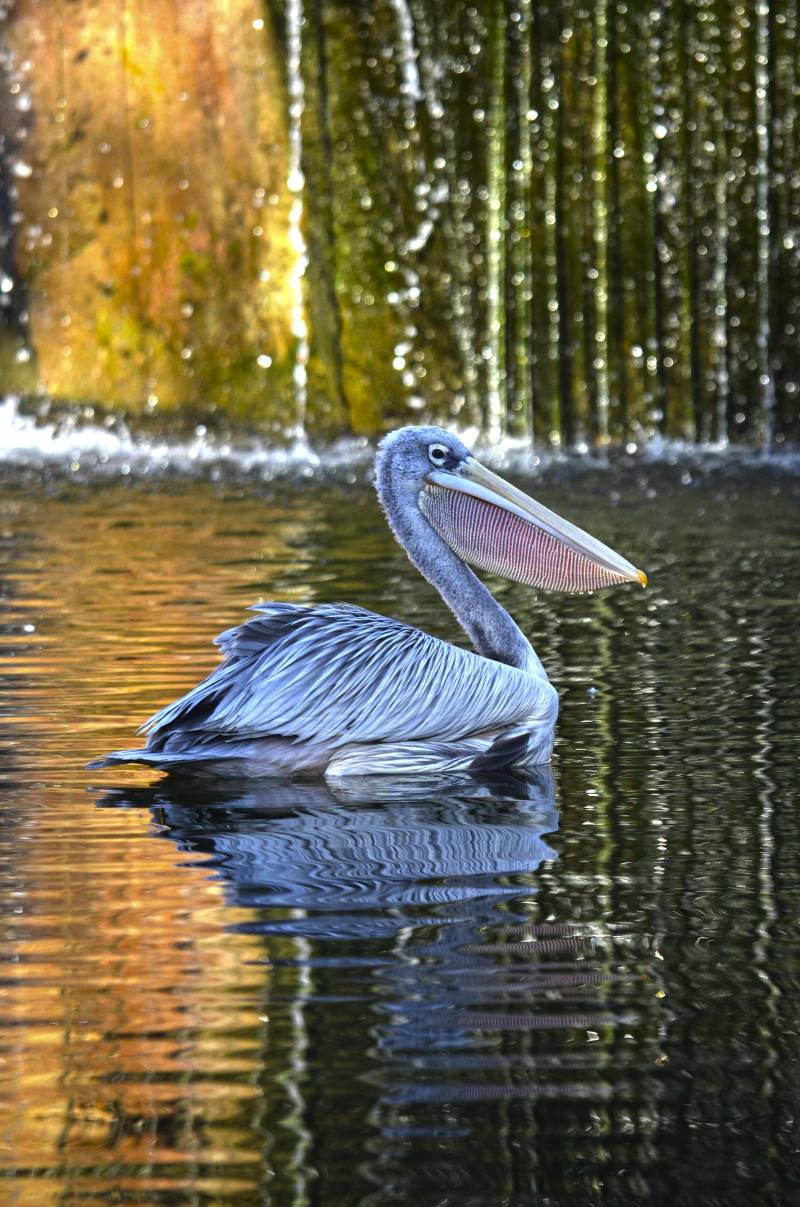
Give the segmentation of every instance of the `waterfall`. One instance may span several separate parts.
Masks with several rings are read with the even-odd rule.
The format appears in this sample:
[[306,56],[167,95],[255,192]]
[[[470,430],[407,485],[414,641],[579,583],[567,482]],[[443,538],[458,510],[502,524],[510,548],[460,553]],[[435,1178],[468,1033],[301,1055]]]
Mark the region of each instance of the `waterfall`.
[[402,74],[401,90],[407,104],[406,114],[407,122],[415,123],[415,113],[414,106],[424,99],[417,62],[417,53],[415,49],[413,23],[407,0],[390,0],[397,21],[399,40],[399,58]]
[[401,308],[407,323],[400,339],[394,346],[393,367],[398,373],[412,405],[417,405],[416,380],[413,367],[414,340],[418,333],[413,315],[421,300],[420,275],[416,266],[419,255],[423,253],[433,231],[438,214],[436,196],[432,197],[425,159],[421,149],[417,108],[424,98],[417,61],[413,23],[407,0],[391,0],[398,32],[397,57],[401,74],[399,89],[403,125],[409,144],[415,177],[414,193],[417,199],[414,213],[416,228],[400,245],[398,270],[403,280],[403,288],[395,291],[395,304]]
[[486,415],[487,434],[495,442],[504,434],[506,425],[505,358],[505,274],[506,136],[505,71],[505,4],[501,0],[495,17],[493,35],[489,49],[491,86],[487,154],[488,197],[486,230],[487,288],[487,343],[486,348],[488,393]]
[[771,150],[772,142],[770,126],[772,119],[768,98],[770,58],[769,22],[772,18],[769,0],[758,0],[755,7],[756,19],[755,88],[756,106],[757,164],[757,195],[756,200],[757,246],[758,329],[757,338],[759,381],[762,410],[761,426],[764,444],[769,447],[773,442],[776,399],[772,363],[771,318],[771,277],[772,240],[770,207],[771,174]]
[[310,351],[304,292],[304,279],[308,261],[307,249],[303,231],[304,189],[302,121],[305,105],[305,88],[302,70],[302,33],[304,21],[303,0],[286,0],[287,79],[289,99],[288,175],[287,186],[292,198],[289,214],[289,243],[295,258],[291,274],[292,300],[291,332],[296,342],[293,375],[295,409],[294,418],[295,435],[300,438],[304,435],[307,400],[307,367]]
[[595,15],[594,42],[595,46],[593,135],[594,151],[594,210],[595,230],[594,299],[596,311],[595,354],[593,367],[597,384],[596,407],[596,428],[599,441],[606,444],[609,437],[608,318],[608,283],[607,268],[608,246],[608,215],[606,193],[606,177],[609,150],[607,136],[607,0],[595,0]]
[[[336,5],[330,0],[284,0],[253,22],[254,0],[233,0],[222,8],[180,0],[181,22],[194,33],[178,55],[168,21],[153,32],[131,5],[114,63],[124,64],[129,113],[112,114],[121,85],[95,54],[81,54],[87,33],[58,10],[51,39],[32,39],[27,0],[10,9],[0,0],[0,65],[7,86],[0,99],[0,371],[10,392],[29,393],[34,370],[45,396],[160,419],[172,408],[309,435],[372,434],[410,419],[430,419],[532,444],[582,448],[640,444],[652,438],[779,445],[800,439],[800,146],[797,0],[754,0],[750,6],[693,0],[646,6],[621,0],[488,0],[482,5],[411,0]],[[148,251],[133,273],[118,270],[117,250],[130,241],[125,222]],[[179,65],[177,101],[160,87],[165,57]],[[149,363],[158,366],[159,413],[147,413]],[[118,166],[127,145],[136,150],[137,188]],[[160,163],[185,163],[174,189]],[[193,348],[186,348],[186,315],[193,314]],[[69,89],[58,84],[58,62],[68,66]],[[65,320],[70,323],[69,357],[63,356]]]
[[521,0],[518,13],[512,15],[512,30],[516,27],[517,52],[518,62],[515,74],[514,104],[516,111],[516,136],[511,167],[511,201],[509,209],[509,264],[513,301],[513,341],[514,395],[509,400],[511,428],[515,433],[533,432],[533,400],[531,342],[530,331],[532,318],[531,241],[528,225],[533,172],[533,155],[531,129],[534,114],[531,108],[533,0]]
[[[715,252],[713,275],[714,316],[712,345],[715,353],[716,401],[712,416],[712,430],[709,434],[716,440],[723,440],[726,436],[730,394],[730,384],[728,368],[728,321],[727,270],[729,249],[728,232],[729,219],[728,176],[728,132],[726,128],[725,97],[719,97],[714,128],[715,179],[714,190]],[[720,27],[718,35],[720,53],[725,35]]]
[[455,127],[449,119],[441,95],[441,83],[445,74],[436,53],[426,7],[422,0],[417,0],[413,10],[417,30],[419,74],[424,100],[424,113],[431,135],[434,170],[439,173],[444,192],[442,224],[444,237],[451,251],[447,287],[453,318],[454,336],[459,354],[459,388],[453,400],[453,410],[463,422],[480,425],[482,417],[481,410],[478,341],[472,282],[473,273],[469,255],[469,216],[473,193],[471,183],[459,170]]

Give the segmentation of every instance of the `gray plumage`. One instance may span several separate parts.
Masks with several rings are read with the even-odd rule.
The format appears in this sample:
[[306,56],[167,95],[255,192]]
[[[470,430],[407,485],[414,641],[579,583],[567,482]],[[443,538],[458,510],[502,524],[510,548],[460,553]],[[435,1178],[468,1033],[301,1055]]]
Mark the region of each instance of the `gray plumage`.
[[141,762],[166,770],[197,773],[251,775],[324,772],[327,776],[432,773],[543,763],[549,759],[558,698],[528,640],[484,585],[428,523],[417,502],[434,464],[457,476],[471,457],[464,444],[445,430],[430,428],[404,428],[383,440],[377,458],[377,491],[392,530],[418,570],[436,587],[472,641],[476,652],[458,648],[402,623],[349,604],[297,605],[273,602],[255,606],[256,616],[216,638],[225,658],[206,680],[153,716],[142,729],[148,736],[145,748],[117,752],[89,766]]

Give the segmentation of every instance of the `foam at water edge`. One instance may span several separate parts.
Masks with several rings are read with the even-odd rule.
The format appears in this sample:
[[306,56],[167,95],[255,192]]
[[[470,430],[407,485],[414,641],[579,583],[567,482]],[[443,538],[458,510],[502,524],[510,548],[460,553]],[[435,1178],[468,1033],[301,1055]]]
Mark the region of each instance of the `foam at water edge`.
[[[225,463],[245,472],[260,471],[262,476],[315,473],[324,460],[312,449],[304,435],[296,435],[285,447],[269,447],[256,439],[234,445],[199,428],[191,440],[174,441],[133,435],[117,423],[112,429],[96,424],[65,421],[58,424],[38,422],[35,418],[21,413],[19,396],[10,395],[0,400],[0,463],[25,468],[49,467],[93,474],[115,473],[145,475],[169,471],[190,474]],[[335,467],[369,459],[371,455],[365,440],[351,439],[330,446],[323,455],[326,466]]]
[[[110,475],[155,476],[165,472],[191,475],[225,468],[233,473],[252,474],[266,480],[274,476],[309,477],[324,471],[370,470],[374,448],[365,438],[344,438],[315,450],[301,432],[283,447],[270,446],[256,438],[235,442],[227,441],[199,428],[192,439],[179,441],[133,435],[117,421],[113,428],[70,420],[43,423],[21,412],[19,396],[9,395],[0,400],[0,465],[31,469],[40,468],[92,477]],[[560,449],[532,449],[527,439],[507,437],[490,446],[476,429],[449,422],[448,426],[492,468],[532,474],[558,464],[597,468],[619,464],[619,449],[608,454],[582,446],[570,453]],[[649,464],[735,465],[771,465],[792,472],[800,472],[800,453],[795,449],[771,453],[719,443],[698,445],[659,437],[627,447],[632,461]]]

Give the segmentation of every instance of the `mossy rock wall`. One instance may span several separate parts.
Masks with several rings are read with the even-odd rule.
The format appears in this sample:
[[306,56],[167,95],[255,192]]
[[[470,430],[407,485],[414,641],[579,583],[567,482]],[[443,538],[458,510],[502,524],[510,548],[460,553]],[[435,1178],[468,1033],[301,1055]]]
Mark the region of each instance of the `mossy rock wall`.
[[16,0],[1,18],[0,268],[14,286],[0,295],[0,364],[6,388],[41,389],[57,400],[94,402],[129,413],[206,411],[274,433],[373,433],[409,420],[432,419],[521,436],[546,445],[635,441],[653,436],[776,441],[800,436],[800,119],[800,11],[793,0],[735,6],[715,0],[649,5],[601,0],[281,0]]

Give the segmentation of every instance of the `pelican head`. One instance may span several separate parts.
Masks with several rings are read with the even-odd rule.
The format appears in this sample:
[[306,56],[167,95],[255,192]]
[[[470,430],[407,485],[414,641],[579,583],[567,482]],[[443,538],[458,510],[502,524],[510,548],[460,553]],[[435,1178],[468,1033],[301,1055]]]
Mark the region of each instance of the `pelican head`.
[[377,462],[378,488],[391,523],[397,510],[418,509],[430,526],[461,559],[474,567],[530,586],[553,591],[584,592],[630,581],[646,586],[646,575],[619,554],[524,493],[482,465],[460,439],[442,428],[409,426],[387,435],[380,447]]

